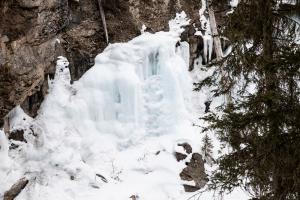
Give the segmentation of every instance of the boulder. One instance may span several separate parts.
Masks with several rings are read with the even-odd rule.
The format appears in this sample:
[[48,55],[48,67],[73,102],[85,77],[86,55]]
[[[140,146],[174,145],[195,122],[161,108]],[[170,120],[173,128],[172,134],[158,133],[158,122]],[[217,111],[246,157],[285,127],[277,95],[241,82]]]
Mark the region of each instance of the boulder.
[[187,158],[187,155],[186,154],[178,153],[180,152],[175,152],[175,157],[178,162]]
[[[190,162],[187,162],[185,167],[180,174],[181,179],[185,181],[194,181],[195,183],[195,185],[185,185],[184,188],[188,190],[185,191],[187,192],[192,188],[197,188],[199,189],[204,187],[208,181],[207,175],[205,172],[204,163],[205,163],[202,157],[199,153],[193,153]],[[190,186],[192,187],[187,187]]]

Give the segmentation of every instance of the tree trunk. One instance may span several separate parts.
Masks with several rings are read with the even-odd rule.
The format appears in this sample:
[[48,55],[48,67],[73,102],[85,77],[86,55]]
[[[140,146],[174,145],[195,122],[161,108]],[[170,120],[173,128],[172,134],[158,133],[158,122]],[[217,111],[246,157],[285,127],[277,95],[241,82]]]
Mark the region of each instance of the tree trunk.
[[[214,48],[216,54],[216,58],[218,62],[222,60],[223,54],[221,42],[220,37],[218,33],[217,25],[214,12],[210,4],[208,7],[209,18],[212,35],[213,36]],[[220,65],[221,77],[221,84],[224,86],[228,85],[227,80],[228,82],[228,77],[226,77],[226,73],[224,69],[224,68],[226,65],[226,61]],[[232,99],[229,91],[225,96],[227,103],[231,103]]]
[[220,38],[218,34],[217,26],[213,9],[209,5],[208,9],[210,25],[213,38],[214,43],[214,47],[216,55],[217,61],[220,61],[222,59],[223,55],[221,43]]

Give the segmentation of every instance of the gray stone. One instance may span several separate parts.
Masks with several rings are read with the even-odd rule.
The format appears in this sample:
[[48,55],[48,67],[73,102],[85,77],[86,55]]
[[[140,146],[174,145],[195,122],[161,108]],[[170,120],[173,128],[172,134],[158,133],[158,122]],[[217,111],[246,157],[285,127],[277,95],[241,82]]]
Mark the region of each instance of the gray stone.
[[183,184],[185,192],[194,192],[200,190],[198,189],[202,189],[196,186],[189,185],[185,184]]
[[187,154],[191,154],[192,152],[192,148],[190,144],[186,143],[180,143],[182,144],[178,144],[178,146],[182,146]]
[[184,159],[188,156],[187,155],[177,152],[175,152],[175,157],[177,161],[185,160]]
[[196,188],[200,189],[204,187],[208,181],[207,174],[205,173],[204,162],[201,155],[198,153],[193,153],[190,162],[186,163],[187,166],[184,168],[180,174],[181,179],[187,181],[194,181],[195,183],[195,185],[184,185],[185,191],[188,192],[193,189],[190,188],[196,189]]

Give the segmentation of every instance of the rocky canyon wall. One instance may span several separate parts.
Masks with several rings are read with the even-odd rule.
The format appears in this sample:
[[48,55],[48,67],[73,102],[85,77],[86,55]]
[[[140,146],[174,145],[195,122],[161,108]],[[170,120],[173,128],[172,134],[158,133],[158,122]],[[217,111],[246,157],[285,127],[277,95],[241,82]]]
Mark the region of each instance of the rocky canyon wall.
[[[17,105],[21,105],[28,114],[34,117],[43,99],[47,92],[47,83],[48,77],[53,79],[56,62],[58,56],[65,56],[69,60],[72,80],[76,80],[94,64],[94,57],[99,53],[107,46],[97,0],[2,0],[0,3],[0,127],[3,126],[4,119],[8,112]],[[196,0],[102,0],[108,29],[109,39],[110,43],[127,41],[140,34],[140,29],[144,23],[152,31],[167,30],[168,22],[179,11],[184,10],[193,21],[198,20],[198,11],[201,6],[200,1]]]

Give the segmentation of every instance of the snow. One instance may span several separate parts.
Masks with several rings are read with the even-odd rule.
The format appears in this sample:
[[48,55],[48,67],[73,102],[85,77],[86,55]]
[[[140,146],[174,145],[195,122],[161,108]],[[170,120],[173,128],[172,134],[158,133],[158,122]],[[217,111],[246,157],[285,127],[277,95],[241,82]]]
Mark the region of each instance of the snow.
[[7,139],[5,135],[4,131],[0,130],[0,156],[1,160],[0,167],[0,172],[5,171],[7,171],[9,169],[11,160],[10,159],[8,155],[9,146],[8,143]]
[[9,123],[10,127],[10,130],[14,130],[23,129],[23,128],[28,126],[29,124],[33,119],[24,113],[24,112],[20,106],[18,106],[15,108],[9,113],[8,118],[10,119]]
[[[53,81],[49,79],[49,93],[42,105],[38,115],[35,119],[28,117],[19,106],[10,113],[11,129],[25,128],[26,143],[7,141],[3,131],[0,131],[0,199],[7,189],[19,179],[25,176],[31,181],[16,199],[21,200],[51,200],[55,199],[74,200],[98,199],[111,200],[129,199],[133,195],[137,195],[139,199],[148,200],[188,199],[192,194],[184,192],[179,174],[185,166],[184,162],[177,162],[173,154],[175,150],[182,151],[176,144],[185,140],[192,145],[194,151],[199,152],[201,148],[200,128],[192,125],[199,123],[198,116],[204,112],[203,104],[209,94],[209,90],[199,93],[193,92],[193,81],[205,76],[201,71],[201,67],[194,69],[200,72],[197,76],[194,70],[191,75],[188,71],[189,61],[189,45],[185,42],[176,47],[180,39],[179,35],[183,31],[182,26],[190,23],[184,12],[177,15],[175,19],[170,21],[170,32],[146,33],[126,43],[110,44],[104,51],[96,57],[94,66],[72,85],[70,83],[69,61],[63,57],[58,57],[55,77]],[[237,190],[224,199],[246,199],[245,195]],[[213,192],[204,192],[199,199],[213,199]],[[15,149],[7,150],[10,143],[20,145]],[[210,43],[208,49],[212,48]],[[208,167],[208,172],[212,169]]]
[[237,7],[239,2],[239,0],[231,0],[230,2],[230,6],[233,7]]
[[204,14],[205,11],[207,7],[206,2],[208,1],[204,0],[201,0],[201,7],[199,11],[200,21],[203,20]]
[[169,21],[169,29],[171,34],[173,32],[178,34],[180,35],[184,30],[184,26],[185,26],[189,25],[190,19],[188,19],[186,14],[183,10],[181,13],[176,13],[176,17],[173,19]]
[[281,3],[283,4],[287,4],[296,5],[297,4],[297,0],[282,0]]
[[141,30],[140,29],[141,34],[145,33],[145,32],[147,28],[145,24],[143,24]]
[[300,16],[299,14],[295,14],[290,17],[296,22],[295,30],[296,36],[296,37],[295,39],[297,44],[300,44]]

